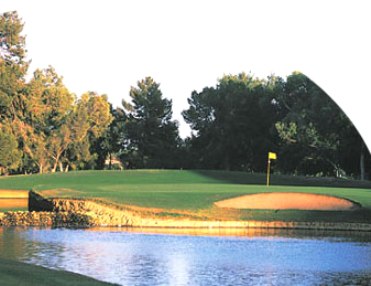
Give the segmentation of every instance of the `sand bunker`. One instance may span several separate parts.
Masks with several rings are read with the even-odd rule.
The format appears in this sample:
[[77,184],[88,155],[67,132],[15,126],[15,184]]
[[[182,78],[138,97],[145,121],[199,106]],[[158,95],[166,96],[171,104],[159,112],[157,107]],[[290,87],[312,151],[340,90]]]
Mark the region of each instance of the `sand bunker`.
[[24,198],[24,199],[28,198],[28,196],[29,192],[25,190],[0,190],[0,199],[8,199],[12,198],[15,199],[19,199]]
[[28,199],[20,198],[22,199],[17,198],[19,199],[0,199],[0,212],[2,208],[8,209],[19,208],[28,208]]
[[354,210],[359,208],[359,205],[348,200],[331,196],[306,193],[292,193],[288,192],[282,193],[265,193],[246,195],[230,199],[220,201],[215,203],[216,206],[223,208],[248,209],[267,209],[282,210],[286,209],[307,210]]
[[0,190],[0,208],[0,212],[2,211],[1,209],[26,208],[28,207],[28,196],[29,192],[24,190]]

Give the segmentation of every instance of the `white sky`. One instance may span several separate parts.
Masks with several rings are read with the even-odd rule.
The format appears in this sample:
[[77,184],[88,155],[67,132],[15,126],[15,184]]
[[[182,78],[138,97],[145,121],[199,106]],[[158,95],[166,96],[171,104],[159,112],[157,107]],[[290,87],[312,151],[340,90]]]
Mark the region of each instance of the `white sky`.
[[183,138],[191,132],[179,113],[188,107],[187,100],[193,90],[200,90],[206,86],[214,86],[223,74],[235,74],[245,71],[264,78],[272,73],[285,77],[295,70],[303,72],[325,90],[345,111],[363,136],[367,144],[371,147],[370,110],[371,27],[370,6],[367,0],[349,1],[277,1],[259,0],[255,1],[159,0],[120,1],[108,0],[75,1],[71,0],[32,0],[0,0],[0,12],[17,10],[25,23],[26,44],[29,57],[32,61],[30,71],[52,65],[63,78],[66,86],[77,95],[89,90],[107,94],[114,106],[120,105],[122,98],[129,99],[129,88],[146,76],[151,76],[159,83],[164,96],[173,100],[174,118],[180,122],[180,132]]

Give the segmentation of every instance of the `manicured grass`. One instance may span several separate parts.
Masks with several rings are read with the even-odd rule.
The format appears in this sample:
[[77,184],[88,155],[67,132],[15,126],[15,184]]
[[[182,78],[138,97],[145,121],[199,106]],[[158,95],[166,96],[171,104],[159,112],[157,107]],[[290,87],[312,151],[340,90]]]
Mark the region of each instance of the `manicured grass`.
[[307,220],[371,222],[371,182],[285,176],[272,176],[272,186],[268,188],[265,185],[265,174],[249,174],[241,172],[206,171],[154,170],[133,170],[131,171],[87,171],[38,175],[5,177],[0,179],[0,189],[33,189],[41,192],[46,190],[59,189],[55,192],[49,193],[49,196],[64,197],[97,198],[121,204],[129,204],[146,207],[186,210],[193,212],[203,211],[212,209],[214,202],[220,200],[246,194],[265,192],[305,192],[331,195],[345,198],[359,203],[364,207],[360,210],[351,212],[307,211],[277,211],[273,210],[259,211],[244,210],[237,213],[241,219],[286,220]]
[[4,212],[13,211],[13,212],[20,211],[26,211],[29,209],[26,207],[2,207],[1,205],[1,201],[0,203],[0,212]]
[[79,286],[90,285],[114,285],[107,283],[101,282],[91,278],[81,275],[69,272],[53,270],[47,269],[43,267],[32,265],[10,260],[2,259],[0,257],[0,285],[15,286],[47,286],[51,285],[55,286],[62,285],[60,286],[69,285]]

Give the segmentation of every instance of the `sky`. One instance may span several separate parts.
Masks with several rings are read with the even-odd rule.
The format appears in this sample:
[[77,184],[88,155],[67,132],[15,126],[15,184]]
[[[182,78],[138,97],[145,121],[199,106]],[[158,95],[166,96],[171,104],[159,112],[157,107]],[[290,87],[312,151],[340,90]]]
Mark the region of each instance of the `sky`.
[[120,106],[122,99],[129,100],[129,89],[144,77],[151,76],[159,84],[164,97],[172,99],[174,118],[179,121],[181,137],[187,137],[191,131],[182,118],[181,111],[188,108],[187,100],[193,90],[200,91],[203,87],[216,85],[219,78],[226,74],[250,73],[263,79],[272,74],[285,77],[295,71],[300,71],[307,75],[331,96],[350,118],[365,140],[367,145],[371,148],[370,107],[370,84],[371,52],[369,5],[368,1],[329,1],[263,0],[251,1],[227,0],[223,1],[193,0],[138,0],[134,1],[94,0],[87,1],[81,0],[0,0],[0,12],[16,10],[25,23],[24,31],[28,56],[32,61],[30,72],[38,68],[54,67],[59,75],[63,76],[65,85],[78,96],[87,91],[107,94],[110,102],[115,106]]

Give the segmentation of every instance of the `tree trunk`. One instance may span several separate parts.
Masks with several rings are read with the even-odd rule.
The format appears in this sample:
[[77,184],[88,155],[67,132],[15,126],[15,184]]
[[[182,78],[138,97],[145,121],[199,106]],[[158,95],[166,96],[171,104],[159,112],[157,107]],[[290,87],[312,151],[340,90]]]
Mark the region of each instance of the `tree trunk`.
[[39,174],[43,174],[43,166],[44,165],[40,164],[39,169]]
[[59,162],[59,168],[60,172],[64,172],[63,166],[62,162]]
[[53,173],[55,173],[58,165],[59,163],[59,159],[60,155],[58,155],[55,157],[55,161],[53,167],[51,171]]
[[110,171],[112,168],[112,155],[113,154],[109,153],[109,167],[108,167]]
[[364,149],[365,149],[364,142],[362,142],[361,148],[360,161],[360,170],[361,180],[365,180],[365,161],[364,163],[365,158]]

